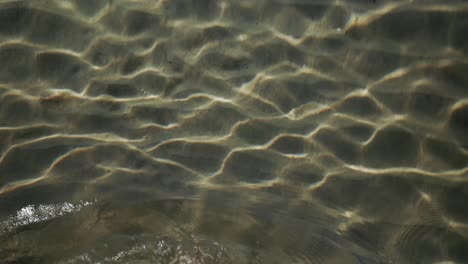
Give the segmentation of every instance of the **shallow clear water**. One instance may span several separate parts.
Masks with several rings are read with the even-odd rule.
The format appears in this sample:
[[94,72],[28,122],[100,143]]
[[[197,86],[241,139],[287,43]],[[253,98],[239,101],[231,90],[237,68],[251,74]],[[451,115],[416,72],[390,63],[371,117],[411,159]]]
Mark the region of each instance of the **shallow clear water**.
[[467,1],[267,0],[252,1],[236,0],[39,0],[31,1],[0,1],[0,263],[332,263],[468,263],[468,5]]

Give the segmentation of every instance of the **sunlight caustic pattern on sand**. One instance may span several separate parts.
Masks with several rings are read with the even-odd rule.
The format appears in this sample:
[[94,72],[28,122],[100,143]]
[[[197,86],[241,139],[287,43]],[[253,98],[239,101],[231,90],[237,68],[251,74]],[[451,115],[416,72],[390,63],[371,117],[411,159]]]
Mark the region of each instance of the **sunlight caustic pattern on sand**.
[[269,0],[250,1],[238,0],[72,0],[0,1],[0,200],[0,263],[331,263],[468,263],[468,177],[468,6],[465,1]]

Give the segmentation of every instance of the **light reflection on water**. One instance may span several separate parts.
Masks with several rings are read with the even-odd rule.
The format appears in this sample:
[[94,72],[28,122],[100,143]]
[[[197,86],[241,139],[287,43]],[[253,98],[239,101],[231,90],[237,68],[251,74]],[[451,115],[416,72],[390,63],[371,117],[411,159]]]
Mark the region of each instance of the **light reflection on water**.
[[101,0],[0,1],[0,61],[6,66],[0,68],[0,263],[332,263],[467,263],[468,186],[466,181],[468,158],[467,25],[468,7],[464,1],[369,1],[365,0],[323,1],[164,0],[154,1]]

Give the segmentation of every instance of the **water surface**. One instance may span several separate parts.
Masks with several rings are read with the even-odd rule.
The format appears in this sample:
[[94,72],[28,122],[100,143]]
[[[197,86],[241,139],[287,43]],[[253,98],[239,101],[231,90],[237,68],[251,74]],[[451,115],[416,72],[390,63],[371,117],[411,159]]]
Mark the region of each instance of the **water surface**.
[[0,263],[229,263],[252,264],[313,263],[386,264],[393,263],[468,263],[468,55],[468,5],[466,1],[268,0],[251,1],[237,0],[37,0],[33,1],[0,1]]

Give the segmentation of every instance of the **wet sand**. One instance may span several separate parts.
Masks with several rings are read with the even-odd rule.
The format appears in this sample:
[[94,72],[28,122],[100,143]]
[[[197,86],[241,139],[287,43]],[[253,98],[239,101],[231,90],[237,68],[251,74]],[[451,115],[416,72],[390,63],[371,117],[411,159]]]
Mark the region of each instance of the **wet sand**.
[[33,1],[0,1],[0,200],[0,263],[269,263],[402,263],[468,263],[468,74],[468,5],[462,1],[372,1],[362,0],[328,1],[268,0],[255,1],[175,0],[143,1],[120,0],[41,0]]

